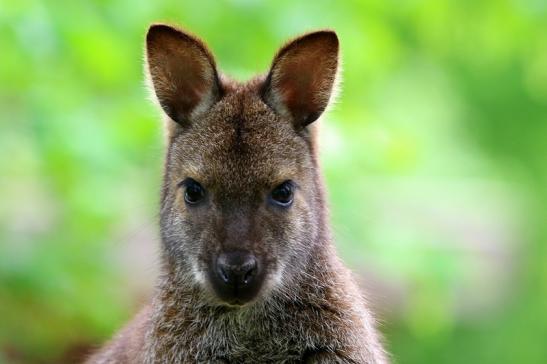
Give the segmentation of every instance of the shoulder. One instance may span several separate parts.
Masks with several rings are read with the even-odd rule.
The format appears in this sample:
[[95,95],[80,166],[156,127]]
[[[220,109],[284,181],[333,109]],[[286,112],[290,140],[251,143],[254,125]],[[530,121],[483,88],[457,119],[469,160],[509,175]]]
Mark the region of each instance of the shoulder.
[[137,363],[142,361],[145,345],[145,336],[150,324],[151,310],[151,306],[147,305],[130,322],[117,333],[115,337],[87,360],[85,364],[100,364]]

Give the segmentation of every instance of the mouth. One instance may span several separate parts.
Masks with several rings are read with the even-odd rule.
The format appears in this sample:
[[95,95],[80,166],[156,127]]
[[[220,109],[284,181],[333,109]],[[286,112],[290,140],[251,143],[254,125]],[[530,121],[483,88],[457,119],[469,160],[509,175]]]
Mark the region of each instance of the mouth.
[[243,289],[239,287],[229,288],[215,286],[213,283],[213,290],[218,300],[223,304],[228,305],[226,306],[241,307],[247,305],[254,301],[260,291],[260,285],[257,285],[251,288],[245,288]]

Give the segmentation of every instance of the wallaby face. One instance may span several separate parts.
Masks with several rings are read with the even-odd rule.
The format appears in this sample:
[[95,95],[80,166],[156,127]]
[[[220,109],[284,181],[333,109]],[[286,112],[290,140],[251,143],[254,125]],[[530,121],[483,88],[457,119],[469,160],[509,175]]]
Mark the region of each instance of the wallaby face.
[[233,306],[248,305],[288,286],[294,273],[302,270],[317,241],[324,220],[322,193],[311,124],[326,109],[335,81],[338,63],[338,41],[334,32],[324,31],[308,34],[284,46],[276,56],[268,75],[242,85],[219,78],[212,55],[199,40],[177,29],[162,24],[150,27],[146,42],[148,71],[152,85],[160,105],[168,117],[168,140],[161,208],[161,230],[166,265],[180,280],[195,287],[195,291],[208,303]]

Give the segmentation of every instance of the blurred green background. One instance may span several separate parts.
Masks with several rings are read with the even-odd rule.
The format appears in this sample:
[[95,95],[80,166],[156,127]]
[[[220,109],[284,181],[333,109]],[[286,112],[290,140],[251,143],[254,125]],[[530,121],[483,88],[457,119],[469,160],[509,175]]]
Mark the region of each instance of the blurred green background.
[[0,0],[0,363],[66,363],[78,361],[90,349],[110,337],[149,297],[157,271],[157,218],[163,146],[159,113],[149,101],[142,79],[144,35],[149,22],[165,21],[181,25],[208,41],[223,71],[242,80],[267,69],[274,53],[286,39],[312,28],[335,28],[341,40],[344,69],[343,91],[334,110],[322,120],[323,161],[331,199],[333,224],[340,253],[357,274],[379,316],[386,343],[396,363],[547,363],[547,3],[543,0],[486,1],[270,1],[165,1],[123,0],[71,1]]

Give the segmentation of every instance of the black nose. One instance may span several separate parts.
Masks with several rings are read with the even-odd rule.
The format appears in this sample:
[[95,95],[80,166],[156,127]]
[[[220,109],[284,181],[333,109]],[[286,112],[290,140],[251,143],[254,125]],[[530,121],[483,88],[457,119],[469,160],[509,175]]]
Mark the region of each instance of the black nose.
[[242,251],[232,251],[234,252],[222,253],[217,257],[216,272],[222,283],[237,289],[238,288],[244,289],[246,286],[251,285],[258,271],[258,266],[256,258],[250,253]]

